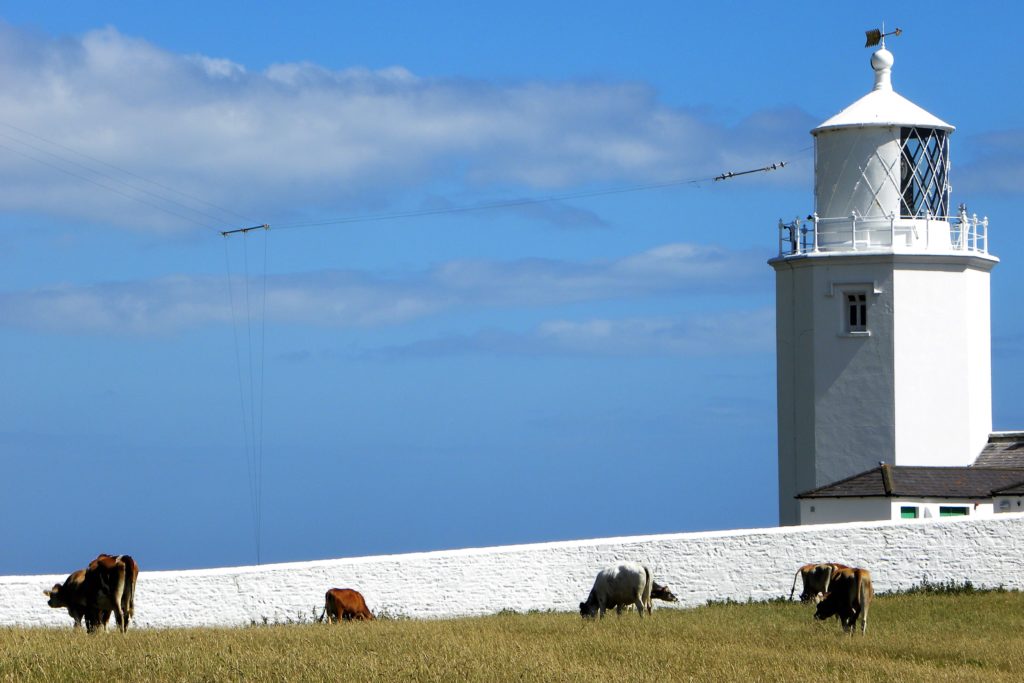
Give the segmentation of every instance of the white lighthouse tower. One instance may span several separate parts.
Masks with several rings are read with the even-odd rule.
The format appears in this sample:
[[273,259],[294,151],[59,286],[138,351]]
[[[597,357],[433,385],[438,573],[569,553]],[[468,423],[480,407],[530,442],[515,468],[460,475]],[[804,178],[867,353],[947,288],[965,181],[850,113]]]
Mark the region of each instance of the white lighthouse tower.
[[815,141],[815,212],[806,218],[780,224],[780,254],[769,262],[776,272],[779,499],[781,525],[801,524],[797,494],[863,472],[880,464],[958,466],[970,465],[985,445],[991,431],[990,271],[999,260],[987,252],[987,220],[968,215],[963,206],[950,212],[949,141],[954,128],[896,93],[890,84],[894,57],[883,44],[871,57],[875,85],[869,93],[812,131]]

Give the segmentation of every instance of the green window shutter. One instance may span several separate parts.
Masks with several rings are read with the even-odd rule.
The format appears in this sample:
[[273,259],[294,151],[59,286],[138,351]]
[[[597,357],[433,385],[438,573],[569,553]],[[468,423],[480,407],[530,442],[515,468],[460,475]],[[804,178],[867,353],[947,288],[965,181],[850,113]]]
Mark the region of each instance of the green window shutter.
[[969,515],[969,510],[967,507],[957,506],[940,506],[940,517],[961,516],[965,516]]
[[913,519],[918,518],[919,515],[917,506],[901,506],[901,518],[908,519]]

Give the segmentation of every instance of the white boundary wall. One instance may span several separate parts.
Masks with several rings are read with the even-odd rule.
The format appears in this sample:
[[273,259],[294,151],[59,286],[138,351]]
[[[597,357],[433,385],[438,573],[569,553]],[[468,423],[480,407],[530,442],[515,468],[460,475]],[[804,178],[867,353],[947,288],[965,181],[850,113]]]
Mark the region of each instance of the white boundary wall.
[[[230,568],[178,571],[146,571],[144,556],[136,593],[136,624],[145,627],[231,626],[310,619],[314,608],[320,610],[327,587],[353,587],[361,591],[374,612],[417,618],[441,618],[495,613],[505,609],[575,611],[586,597],[596,573],[605,566],[624,559],[647,562],[659,582],[668,585],[679,597],[681,607],[699,606],[710,600],[760,600],[788,596],[796,569],[805,562],[832,561],[870,568],[877,592],[908,588],[925,580],[936,582],[969,580],[978,587],[1024,588],[1024,512],[983,519],[951,519],[839,524],[601,539]],[[48,608],[42,592],[67,575],[0,576],[0,625],[71,627],[66,611]]]

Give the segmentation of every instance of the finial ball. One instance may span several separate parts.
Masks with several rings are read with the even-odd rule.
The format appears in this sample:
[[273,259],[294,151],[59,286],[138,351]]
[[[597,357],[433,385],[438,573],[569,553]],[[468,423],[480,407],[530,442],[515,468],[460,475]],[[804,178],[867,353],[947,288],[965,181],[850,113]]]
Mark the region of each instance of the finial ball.
[[893,66],[894,60],[893,54],[883,47],[873,53],[871,59],[871,66],[876,71],[880,71],[889,69]]

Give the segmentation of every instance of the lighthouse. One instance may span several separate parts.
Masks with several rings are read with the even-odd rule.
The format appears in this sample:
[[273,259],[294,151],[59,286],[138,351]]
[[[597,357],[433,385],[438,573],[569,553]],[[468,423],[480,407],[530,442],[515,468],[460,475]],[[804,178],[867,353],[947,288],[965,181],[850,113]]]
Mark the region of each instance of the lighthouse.
[[814,211],[795,220],[779,222],[779,255],[769,261],[776,274],[779,517],[781,525],[805,524],[796,495],[880,466],[962,466],[971,465],[987,443],[992,427],[990,311],[990,272],[999,260],[988,252],[988,221],[950,203],[950,140],[955,128],[895,92],[891,84],[894,56],[883,43],[871,56],[872,90],[810,132],[814,138]]

